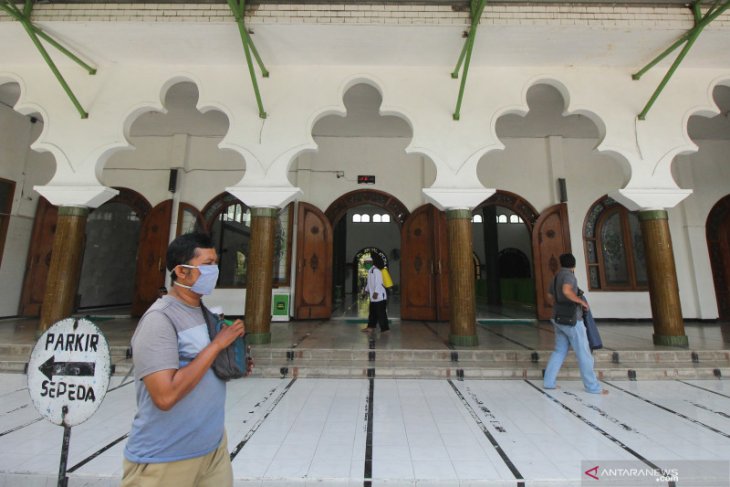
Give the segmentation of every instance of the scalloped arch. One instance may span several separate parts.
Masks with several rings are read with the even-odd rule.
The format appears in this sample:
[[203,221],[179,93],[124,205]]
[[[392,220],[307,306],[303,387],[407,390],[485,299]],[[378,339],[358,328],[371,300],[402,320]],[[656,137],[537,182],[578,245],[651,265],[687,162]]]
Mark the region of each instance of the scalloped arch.
[[700,105],[696,105],[686,110],[682,120],[682,132],[686,142],[684,146],[678,147],[672,154],[671,158],[668,163],[671,170],[677,160],[678,156],[693,154],[699,151],[699,147],[691,137],[688,131],[690,119],[695,116],[709,118],[719,115],[722,111],[720,107],[715,100],[714,93],[717,87],[722,86],[730,88],[730,77],[725,75],[717,78],[708,84],[706,92],[706,99],[704,103]]
[[[344,98],[347,92],[356,85],[365,84],[375,89],[381,97],[381,103],[379,109],[380,116],[391,116],[399,118],[409,125],[412,135],[415,129],[410,116],[401,109],[386,104],[386,99],[382,82],[378,81],[372,75],[358,74],[349,77],[342,82],[339,88],[339,104],[324,106],[314,112],[309,118],[307,131],[310,144],[304,145],[292,156],[288,163],[287,170],[291,168],[291,164],[302,154],[309,152],[316,152],[318,147],[311,134],[316,123],[328,116],[338,116],[343,118],[347,117],[347,110],[344,102]],[[438,172],[438,165],[434,163],[433,155],[421,148],[411,146],[413,139],[411,135],[411,140],[404,150],[408,154],[421,154],[433,164]]]
[[631,180],[632,169],[627,157],[618,150],[614,148],[604,146],[607,132],[607,127],[603,119],[597,111],[585,106],[571,107],[574,101],[570,94],[570,90],[566,84],[556,77],[548,75],[539,75],[530,79],[525,83],[521,92],[521,105],[508,105],[499,110],[495,111],[490,121],[490,129],[495,139],[499,141],[502,147],[491,145],[481,149],[478,164],[482,163],[481,159],[490,152],[497,150],[504,150],[505,146],[501,141],[496,132],[497,121],[503,116],[512,114],[524,117],[529,113],[530,107],[527,101],[528,90],[538,85],[547,85],[557,90],[563,101],[562,117],[577,115],[584,116],[594,124],[598,132],[598,141],[593,150],[610,157],[618,163],[626,175],[626,183]]

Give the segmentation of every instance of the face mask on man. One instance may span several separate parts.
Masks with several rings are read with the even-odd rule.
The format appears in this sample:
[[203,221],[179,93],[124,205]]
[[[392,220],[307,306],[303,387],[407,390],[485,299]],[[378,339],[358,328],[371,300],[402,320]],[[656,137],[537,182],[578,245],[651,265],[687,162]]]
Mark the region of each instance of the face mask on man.
[[182,267],[194,269],[195,268],[199,269],[200,274],[196,281],[190,286],[181,284],[176,281],[175,284],[181,287],[187,288],[196,293],[202,295],[207,295],[211,294],[215,287],[218,279],[219,271],[218,266],[214,264],[210,265],[204,265],[194,266],[181,264]]

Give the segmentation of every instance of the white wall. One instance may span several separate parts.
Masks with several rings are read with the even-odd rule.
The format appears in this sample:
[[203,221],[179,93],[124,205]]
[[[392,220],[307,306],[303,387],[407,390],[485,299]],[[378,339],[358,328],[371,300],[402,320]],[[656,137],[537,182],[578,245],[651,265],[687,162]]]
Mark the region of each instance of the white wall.
[[[673,165],[673,174],[678,184],[684,188],[694,188],[693,194],[683,201],[671,215],[670,222],[674,246],[683,312],[684,316],[692,315],[704,319],[716,319],[718,315],[717,304],[706,236],[706,227],[707,219],[712,208],[718,201],[730,193],[730,140],[697,140],[699,151],[695,154],[677,157]],[[679,252],[678,247],[684,250]]]
[[[507,223],[505,224],[498,224],[498,248],[500,251],[507,248],[516,248],[525,254],[530,263],[531,273],[533,275],[532,256],[532,248],[531,237],[525,224],[519,223]],[[478,257],[481,263],[484,264],[486,259],[484,244],[484,234],[483,223],[472,223],[472,233],[473,251]]]
[[[319,147],[318,152],[303,154],[295,161],[290,170],[290,180],[292,184],[301,188],[304,193],[302,200],[311,203],[324,211],[334,200],[348,192],[361,189],[373,189],[383,191],[394,195],[411,211],[425,203],[421,189],[434,183],[435,175],[432,163],[421,155],[411,155],[404,153],[409,140],[404,138],[364,137],[325,137],[319,136],[314,138]],[[377,181],[374,185],[357,185],[357,175],[374,175]],[[336,178],[336,171],[344,171],[344,177]]]
[[17,315],[20,301],[28,251],[35,212],[39,195],[32,190],[34,184],[46,184],[51,178],[54,168],[54,160],[50,154],[33,152],[29,148],[31,142],[37,138],[44,124],[40,119],[34,125],[28,117],[20,114],[0,104],[0,177],[16,183],[7,236],[0,266],[0,317]]
[[170,136],[129,137],[136,149],[115,153],[106,164],[102,176],[102,183],[108,186],[120,186],[129,188],[139,192],[154,206],[167,199],[173,198],[168,190],[169,172],[171,168],[180,168],[178,175],[178,191],[181,201],[191,204],[200,210],[213,198],[224,191],[224,188],[240,180],[245,172],[245,162],[241,156],[231,150],[222,150],[217,147],[222,137],[206,136],[190,136],[182,133]]

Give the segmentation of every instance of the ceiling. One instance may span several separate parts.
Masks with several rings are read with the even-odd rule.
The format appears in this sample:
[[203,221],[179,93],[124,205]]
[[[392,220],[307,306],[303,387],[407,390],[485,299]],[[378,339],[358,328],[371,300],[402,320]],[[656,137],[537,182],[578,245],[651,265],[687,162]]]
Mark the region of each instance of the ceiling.
[[[251,23],[252,37],[267,67],[272,68],[281,65],[318,65],[441,66],[452,70],[464,44],[463,36],[468,27],[468,14],[464,13],[464,24],[375,24]],[[561,25],[555,22],[529,25],[515,23],[491,25],[483,22],[478,31],[470,66],[620,66],[638,70],[685,32],[685,28],[658,25],[647,27],[644,22],[635,22],[629,26]],[[40,22],[44,28],[100,66],[107,64],[167,65],[180,64],[227,65],[243,63],[240,35],[231,17],[225,22],[198,22],[80,21]],[[709,26],[700,37],[681,66],[704,68],[727,67],[729,61],[730,39],[727,28],[713,28]],[[3,62],[11,65],[43,62],[19,22],[0,22],[0,45],[5,46],[2,56]],[[613,2],[601,2],[594,0],[574,0],[570,2],[501,0],[488,5],[507,4],[599,5],[624,6],[649,5],[676,8],[686,16],[688,26],[693,16],[683,0],[649,1],[628,0]],[[381,3],[447,4],[458,10],[468,11],[469,1],[430,0],[378,2],[317,0],[317,3]],[[103,0],[44,0],[48,3],[101,3]],[[70,65],[71,61],[52,52],[59,65]],[[153,3],[130,0],[106,0],[102,3]],[[303,3],[307,2],[265,0],[257,3]],[[180,0],[169,4],[207,2]],[[218,0],[209,3],[226,3]]]
[[[344,65],[381,66],[426,66],[443,68],[448,74],[453,68],[464,43],[465,25],[389,25],[257,24],[252,27],[254,41],[267,67],[275,76],[276,66],[287,65],[311,66]],[[645,27],[599,28],[584,26],[526,25],[482,25],[478,32],[471,62],[471,67],[512,66],[554,66],[621,67],[631,72],[647,63],[685,31],[677,28]],[[134,69],[144,69],[144,65],[245,65],[238,30],[233,22],[189,23],[159,22],[64,22],[42,23],[43,27],[99,65],[134,65]],[[582,116],[562,117],[563,100],[555,90],[540,84],[528,92],[529,113],[526,117],[506,116],[501,118],[497,128],[507,134],[552,135],[556,131],[578,137],[595,137],[596,128]],[[315,135],[339,134],[343,131],[356,134],[410,136],[409,125],[396,117],[380,117],[377,111],[381,101],[379,93],[366,87],[355,87],[344,96],[349,116],[345,121],[338,117],[321,120],[314,129]],[[683,68],[729,68],[730,36],[727,29],[707,28],[699,38],[682,64]],[[43,64],[42,60],[18,22],[0,22],[0,45],[4,46],[2,64]],[[696,137],[730,139],[727,114],[730,109],[730,89],[719,87],[715,91],[716,100],[724,114],[713,119],[691,120],[688,130]],[[608,2],[593,0],[574,0],[569,4],[644,5],[682,6],[686,2],[673,0],[659,2],[631,0]],[[447,4],[460,9],[467,9],[469,2],[435,0],[366,2],[350,0],[339,0],[331,3],[381,3]],[[198,90],[193,87],[171,92],[169,104],[185,103],[194,108]],[[17,84],[0,85],[0,104],[13,105],[19,96]],[[137,133],[148,133],[156,125],[158,114],[136,125]],[[504,0],[488,4],[562,4],[566,2]],[[227,129],[227,119],[222,114],[214,120],[215,128],[204,129],[216,133]],[[62,69],[78,69],[62,56],[50,52]],[[86,0],[51,0],[52,3],[99,3]],[[222,0],[212,2],[181,0],[168,3],[226,3]],[[306,3],[294,1],[265,0],[251,3]],[[106,3],[152,3],[130,0],[106,0]],[[671,57],[656,69],[666,69]],[[207,125],[201,118],[198,128]]]

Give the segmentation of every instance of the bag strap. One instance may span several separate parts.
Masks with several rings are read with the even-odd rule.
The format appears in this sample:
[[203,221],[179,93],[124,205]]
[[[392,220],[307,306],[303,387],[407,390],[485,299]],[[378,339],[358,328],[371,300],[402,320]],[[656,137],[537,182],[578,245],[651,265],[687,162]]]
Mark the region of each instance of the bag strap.
[[212,313],[204,304],[201,299],[200,305],[203,315],[205,321],[208,329],[209,337],[211,341],[215,338],[216,330],[216,325],[212,322],[211,317]]

